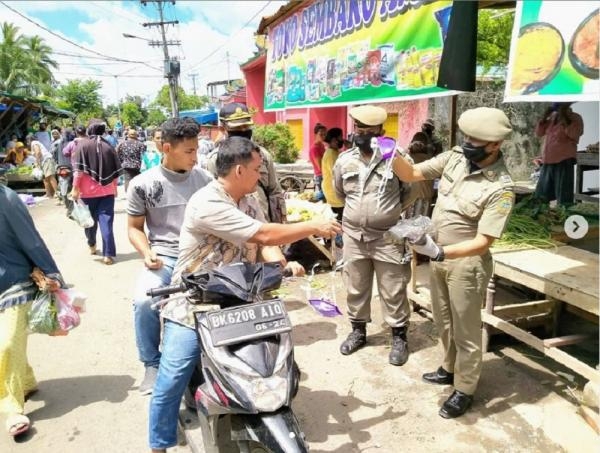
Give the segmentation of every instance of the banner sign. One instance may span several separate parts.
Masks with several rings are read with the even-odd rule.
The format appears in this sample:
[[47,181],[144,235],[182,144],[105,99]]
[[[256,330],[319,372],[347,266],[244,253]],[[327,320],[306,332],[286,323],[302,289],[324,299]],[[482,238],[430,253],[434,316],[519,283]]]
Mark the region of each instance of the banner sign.
[[453,1],[411,0],[317,0],[271,29],[268,33],[266,79],[264,110],[277,110],[294,107],[348,105],[363,102],[378,102],[424,98],[449,94],[449,91],[436,87],[438,70]]
[[599,67],[599,32],[600,26],[599,5],[598,1],[577,1],[561,2],[536,0],[518,1],[512,38],[505,96],[505,101],[548,101],[552,102],[567,101],[598,101],[600,94]]

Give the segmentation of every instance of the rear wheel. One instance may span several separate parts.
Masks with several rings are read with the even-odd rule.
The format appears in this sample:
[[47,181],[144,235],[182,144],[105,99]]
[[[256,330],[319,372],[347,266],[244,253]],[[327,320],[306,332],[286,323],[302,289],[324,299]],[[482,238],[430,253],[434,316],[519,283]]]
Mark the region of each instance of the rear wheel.
[[297,192],[301,192],[304,190],[305,186],[304,182],[301,179],[291,175],[280,178],[279,182],[283,190],[287,192],[290,191]]

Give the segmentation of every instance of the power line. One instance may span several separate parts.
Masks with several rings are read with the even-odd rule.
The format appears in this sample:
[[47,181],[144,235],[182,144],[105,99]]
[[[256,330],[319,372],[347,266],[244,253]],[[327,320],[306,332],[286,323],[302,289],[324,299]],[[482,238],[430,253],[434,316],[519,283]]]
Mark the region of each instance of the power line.
[[[114,57],[109,57],[87,56],[88,55],[70,53],[52,50],[50,53],[52,54],[70,57],[73,57],[89,59],[105,60],[114,61],[115,59]],[[125,60],[117,59],[118,63],[131,63],[140,64],[144,62],[139,61]],[[163,60],[159,58],[154,59],[150,59],[147,61]],[[153,69],[159,70],[157,67]]]
[[[134,22],[134,19],[131,18],[135,15],[126,10],[122,10],[132,15],[130,17],[126,17],[122,14],[121,13],[116,11],[117,10],[110,10],[100,5],[96,2],[92,1],[88,1],[88,3],[92,4],[100,9],[112,15],[116,15],[122,18],[131,22]],[[142,16],[135,14],[136,20],[135,18],[136,23],[139,19],[145,20],[146,18]]]
[[20,12],[9,6],[3,1],[0,1],[0,5],[1,4],[21,17],[29,22],[42,29],[54,36],[62,40],[83,50],[94,54],[111,60],[131,63],[135,63],[142,64],[150,68],[157,70],[162,71],[161,69],[153,67],[145,62],[139,61],[127,60],[114,57],[111,57],[80,45],[54,32],[30,19],[30,18]]
[[124,78],[164,78],[160,75],[123,75],[103,74],[99,74],[73,73],[69,72],[55,71],[54,74],[67,75],[71,75],[85,77],[108,77],[115,78],[113,77]]
[[240,32],[246,27],[264,10],[273,2],[269,1],[248,20],[239,30],[229,36],[229,37],[225,43],[217,48],[207,56],[201,60],[191,66],[187,71],[191,71],[201,64],[207,60],[220,50],[236,35]]

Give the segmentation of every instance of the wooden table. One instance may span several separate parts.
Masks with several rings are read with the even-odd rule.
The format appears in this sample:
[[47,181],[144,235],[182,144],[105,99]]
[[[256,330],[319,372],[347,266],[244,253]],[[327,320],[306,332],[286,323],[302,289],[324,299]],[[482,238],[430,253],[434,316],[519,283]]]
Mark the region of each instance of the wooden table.
[[[598,322],[599,306],[599,265],[598,254],[568,246],[561,246],[556,248],[501,251],[494,251],[494,275],[488,288],[485,310],[481,313],[484,324],[483,348],[485,353],[493,327],[516,338],[595,383],[600,383],[600,372],[563,351],[557,347],[578,343],[587,337],[578,334],[546,339],[541,339],[511,323],[514,319],[543,314],[553,317],[556,324],[562,304],[567,304],[584,317]],[[501,277],[534,290],[545,295],[546,299],[496,307],[494,299],[496,277]]]

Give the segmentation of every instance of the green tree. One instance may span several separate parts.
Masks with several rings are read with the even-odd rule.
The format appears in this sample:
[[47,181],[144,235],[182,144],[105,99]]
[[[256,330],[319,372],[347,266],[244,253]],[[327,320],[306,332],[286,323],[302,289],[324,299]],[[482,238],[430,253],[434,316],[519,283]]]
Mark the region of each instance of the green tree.
[[50,57],[52,50],[40,36],[25,36],[19,33],[19,28],[11,23],[3,22],[0,28],[0,90],[16,94],[35,96],[48,95],[52,92],[55,81],[51,70],[58,68],[58,64]]
[[275,162],[282,163],[291,163],[295,162],[299,154],[299,150],[295,147],[294,138],[288,125],[283,123],[276,123],[274,124],[269,124],[256,126],[253,131],[252,138],[254,142],[267,149],[273,156]]
[[505,68],[508,64],[511,36],[514,18],[514,12],[491,10],[480,10],[478,18],[477,59],[477,63],[483,67],[483,72],[487,73],[492,67]]
[[152,107],[148,109],[147,124],[149,126],[160,126],[163,122],[167,120],[167,116],[160,108]]
[[[207,96],[199,96],[191,94],[186,94],[184,90],[179,86],[178,93],[178,102],[179,110],[185,110],[200,109],[208,104],[209,100]],[[169,86],[165,84],[160,90],[152,104],[152,106],[161,107],[165,109],[171,110],[171,103],[170,101]]]
[[140,107],[137,103],[129,101],[126,102],[121,105],[121,116],[123,123],[132,126],[142,125],[144,120],[144,116]]
[[96,80],[89,79],[85,80],[70,80],[66,83],[61,85],[56,89],[55,98],[58,106],[74,113],[78,116],[79,120],[84,122],[89,119],[95,117],[101,117],[103,113],[101,98],[99,91],[102,86],[101,82]]

